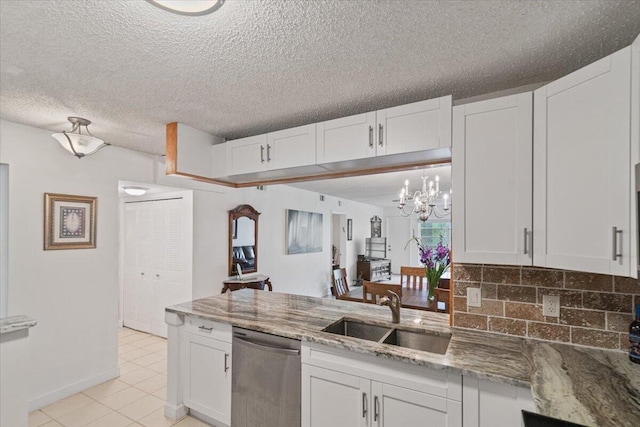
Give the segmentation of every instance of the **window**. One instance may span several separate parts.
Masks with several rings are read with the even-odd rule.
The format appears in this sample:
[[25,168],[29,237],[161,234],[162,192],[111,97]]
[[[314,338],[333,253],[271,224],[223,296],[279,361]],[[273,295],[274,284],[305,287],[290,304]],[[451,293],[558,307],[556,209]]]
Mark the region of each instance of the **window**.
[[427,222],[419,224],[421,244],[425,247],[436,247],[442,235],[443,244],[448,246],[451,241],[451,222]]

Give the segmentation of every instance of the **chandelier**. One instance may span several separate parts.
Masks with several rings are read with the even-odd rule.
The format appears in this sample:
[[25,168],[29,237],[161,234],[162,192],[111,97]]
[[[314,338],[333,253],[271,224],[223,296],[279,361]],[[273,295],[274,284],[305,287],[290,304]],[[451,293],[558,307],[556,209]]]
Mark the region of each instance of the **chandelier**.
[[[419,221],[426,222],[432,215],[437,218],[442,218],[451,214],[451,210],[449,200],[451,189],[448,193],[440,191],[439,184],[439,176],[435,176],[435,181],[426,181],[430,178],[427,176],[422,176],[422,189],[413,193],[413,195],[409,194],[409,181],[405,180],[405,185],[401,190],[398,208],[402,216],[408,217],[413,213],[415,213]],[[441,197],[443,199],[444,207],[442,210],[436,205],[436,200]],[[412,202],[414,206],[407,211],[407,203]]]
[[[52,135],[64,148],[79,159],[86,156],[92,155],[102,148],[110,144],[92,135],[88,128],[92,121],[78,117],[67,117],[68,121],[72,124],[72,128],[70,132],[65,131],[58,133]],[[82,130],[84,126],[84,135]]]

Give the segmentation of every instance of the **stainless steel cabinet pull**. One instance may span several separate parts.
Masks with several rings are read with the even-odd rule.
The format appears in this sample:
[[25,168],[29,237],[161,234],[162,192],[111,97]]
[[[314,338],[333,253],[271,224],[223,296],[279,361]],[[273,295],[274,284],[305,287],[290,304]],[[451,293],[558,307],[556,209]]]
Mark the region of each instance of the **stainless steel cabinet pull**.
[[612,260],[616,262],[617,258],[621,257],[624,255],[622,253],[618,253],[618,234],[622,235],[622,230],[618,230],[616,226],[612,227],[612,241],[613,245],[612,249]]
[[364,391],[362,394],[362,417],[365,418],[366,418],[367,412],[367,395]]
[[268,143],[267,146],[267,161],[269,162],[271,161],[270,152],[271,147]]
[[379,417],[379,403],[378,396],[374,396],[374,421],[377,421]]
[[260,155],[261,157],[261,163],[264,163],[265,159],[264,161],[264,148],[265,150],[264,146],[261,145],[260,149],[261,149]]
[[382,148],[383,144],[383,125],[381,124],[379,124],[379,144]]
[[369,126],[369,147],[372,148],[373,148],[374,144],[373,139],[373,126]]
[[209,332],[211,332],[213,329],[213,327],[211,327],[199,326],[200,331],[201,330],[205,330]]
[[524,231],[524,251],[523,251],[525,255],[528,254],[528,230],[525,226]]
[[229,354],[227,353],[225,353],[224,358],[224,372],[227,372],[229,369],[228,362]]

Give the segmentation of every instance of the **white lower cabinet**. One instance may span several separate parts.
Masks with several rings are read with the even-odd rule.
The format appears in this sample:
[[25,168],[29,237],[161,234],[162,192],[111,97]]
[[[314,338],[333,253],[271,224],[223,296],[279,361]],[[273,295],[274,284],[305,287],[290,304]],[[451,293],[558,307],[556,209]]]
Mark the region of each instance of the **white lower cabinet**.
[[[188,324],[183,335],[182,357],[183,401],[185,406],[206,416],[220,425],[230,425],[231,409],[231,335],[227,342],[217,339],[222,335],[215,328],[226,325],[213,324],[196,326],[199,330],[191,332]],[[213,337],[205,336],[212,333]],[[213,328],[210,332],[208,328]]]
[[523,425],[521,411],[525,410],[536,413],[535,402],[529,387],[505,384],[477,378],[464,375],[463,379],[464,427],[517,427]]

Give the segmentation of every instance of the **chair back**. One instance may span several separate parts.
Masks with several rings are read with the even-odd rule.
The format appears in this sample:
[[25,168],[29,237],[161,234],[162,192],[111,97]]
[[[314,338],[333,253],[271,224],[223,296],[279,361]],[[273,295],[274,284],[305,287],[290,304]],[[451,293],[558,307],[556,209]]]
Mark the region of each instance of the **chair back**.
[[403,287],[421,290],[423,289],[427,289],[427,283],[426,272],[424,267],[417,267],[401,266],[400,272],[401,274],[401,283]]
[[392,291],[397,293],[401,300],[402,296],[402,286],[398,284],[379,283],[375,282],[363,281],[363,303],[372,303],[377,304],[380,298],[384,296],[389,296],[388,291]]
[[343,295],[349,292],[348,282],[347,277],[346,270],[344,267],[339,269],[333,270],[332,281],[332,287],[335,298],[339,298]]

